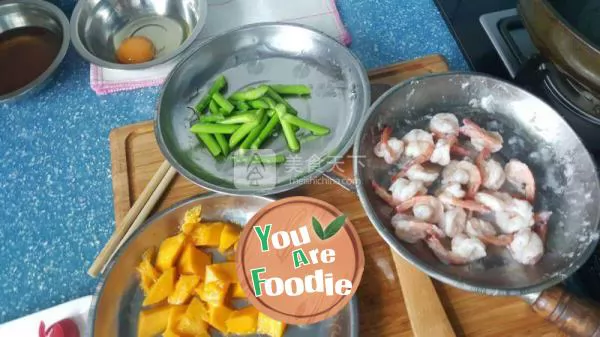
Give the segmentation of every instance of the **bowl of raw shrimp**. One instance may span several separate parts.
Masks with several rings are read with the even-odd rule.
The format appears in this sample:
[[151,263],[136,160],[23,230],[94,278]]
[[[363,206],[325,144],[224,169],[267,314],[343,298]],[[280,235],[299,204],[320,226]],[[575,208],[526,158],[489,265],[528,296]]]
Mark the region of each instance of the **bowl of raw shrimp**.
[[597,243],[600,212],[595,202],[600,196],[600,185],[594,161],[574,132],[552,108],[533,95],[513,85],[488,76],[471,73],[450,73],[423,77],[402,83],[391,89],[373,104],[357,136],[354,148],[356,183],[360,199],[372,223],[386,242],[399,254],[420,269],[436,279],[463,289],[497,295],[520,295],[540,291],[563,280],[580,267],[590,255]]

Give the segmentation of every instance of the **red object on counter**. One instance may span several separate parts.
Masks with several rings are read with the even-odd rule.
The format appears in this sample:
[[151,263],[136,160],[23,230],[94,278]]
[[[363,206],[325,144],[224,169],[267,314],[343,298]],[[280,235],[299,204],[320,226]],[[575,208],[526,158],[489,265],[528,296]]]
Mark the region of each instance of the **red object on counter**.
[[73,320],[69,319],[65,319],[51,325],[47,330],[45,324],[42,320],[40,323],[39,330],[39,337],[80,337],[79,330],[77,324]]

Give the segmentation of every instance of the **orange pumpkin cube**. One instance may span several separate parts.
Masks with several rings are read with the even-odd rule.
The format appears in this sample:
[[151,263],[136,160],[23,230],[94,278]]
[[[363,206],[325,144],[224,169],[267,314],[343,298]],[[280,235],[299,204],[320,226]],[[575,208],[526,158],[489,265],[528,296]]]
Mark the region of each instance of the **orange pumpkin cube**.
[[191,243],[186,245],[184,249],[178,262],[178,269],[181,274],[194,274],[200,277],[200,279],[204,279],[205,276],[206,266],[211,264],[212,260],[212,256],[198,249]]
[[143,306],[147,306],[155,304],[162,301],[168,297],[173,291],[175,284],[176,277],[176,273],[175,268],[169,268],[164,272],[152,286],[143,302]]
[[159,307],[141,311],[138,322],[138,337],[153,337],[161,333],[166,329],[168,321],[170,309],[170,306],[166,305],[167,306],[161,306]]
[[220,243],[220,239],[221,233],[225,224],[221,222],[214,223],[204,223],[197,225],[191,234],[192,240],[196,246],[218,247]]
[[230,283],[218,280],[213,282],[208,283],[204,283],[204,285],[200,297],[201,299],[209,304],[216,305],[222,305],[224,302],[229,288],[229,284]]
[[156,266],[159,270],[163,271],[174,266],[182,251],[187,237],[183,234],[178,234],[178,235],[165,239],[161,244],[159,248],[156,260]]
[[181,227],[181,232],[187,234],[191,234],[196,227],[201,221],[202,207],[201,205],[187,210],[184,216],[184,221]]
[[225,224],[221,233],[220,238],[219,249],[218,247],[219,252],[223,253],[229,249],[238,241],[240,236],[241,228],[235,225],[231,224]]
[[166,328],[163,334],[163,337],[183,337],[183,335],[177,330],[177,326],[181,318],[185,312],[187,308],[186,306],[171,306],[171,307]]
[[251,306],[235,311],[230,315],[226,322],[227,333],[243,335],[248,334],[255,334],[257,331],[257,326],[258,310]]
[[175,286],[174,291],[169,295],[168,300],[169,304],[178,305],[185,304],[188,300],[192,294],[195,288],[200,282],[200,278],[195,275],[181,275]]
[[206,304],[197,298],[193,298],[189,305],[185,314],[188,317],[193,320],[201,320],[207,322],[209,318],[208,311]]
[[238,281],[236,264],[233,262],[224,262],[226,263],[212,264],[207,266],[205,274],[205,283],[215,282],[213,281],[219,280],[230,283],[237,283]]
[[229,308],[225,306],[221,305],[213,305],[209,304],[208,308],[209,320],[209,324],[222,333],[225,334],[227,333],[227,329],[226,322],[232,313],[233,311]]
[[142,260],[138,266],[137,270],[140,276],[140,285],[146,296],[152,286],[160,276],[160,272],[152,265],[156,251],[153,247],[144,252],[142,256]]
[[285,331],[286,325],[285,323],[271,318],[266,315],[259,312],[258,314],[257,327],[257,334],[264,334],[268,335],[272,337],[282,337]]
[[231,296],[234,298],[245,298],[247,297],[243,289],[239,283],[235,283],[230,287],[231,289]]

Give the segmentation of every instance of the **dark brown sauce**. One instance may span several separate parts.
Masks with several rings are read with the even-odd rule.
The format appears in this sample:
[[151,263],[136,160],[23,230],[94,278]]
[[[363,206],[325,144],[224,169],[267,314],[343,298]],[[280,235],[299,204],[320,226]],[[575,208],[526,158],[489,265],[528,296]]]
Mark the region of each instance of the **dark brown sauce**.
[[51,31],[47,29],[38,27],[24,27],[10,30],[0,34],[0,96],[12,92],[25,86],[34,80],[44,72],[51,64],[58,53],[61,45],[61,38]]

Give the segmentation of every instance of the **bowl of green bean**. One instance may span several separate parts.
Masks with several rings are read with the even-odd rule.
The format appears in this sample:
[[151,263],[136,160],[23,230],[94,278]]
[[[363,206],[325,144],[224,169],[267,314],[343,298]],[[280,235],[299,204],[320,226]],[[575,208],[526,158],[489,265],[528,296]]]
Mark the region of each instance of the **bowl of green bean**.
[[252,194],[257,195],[276,194],[312,181],[335,166],[352,145],[355,133],[369,106],[370,92],[366,71],[351,52],[332,38],[304,26],[292,24],[271,23],[251,25],[223,34],[201,44],[175,67],[163,85],[155,120],[155,132],[158,144],[164,156],[179,173],[204,188],[222,193],[243,195]]

